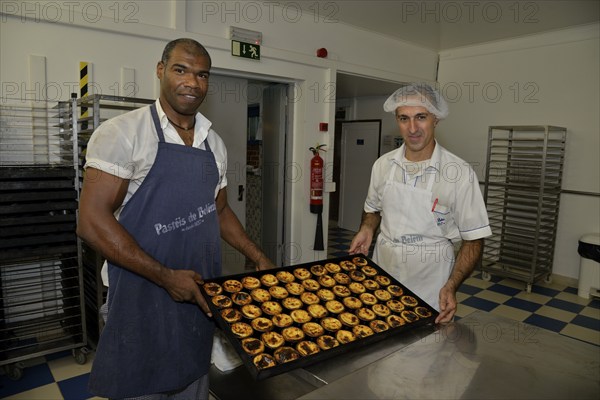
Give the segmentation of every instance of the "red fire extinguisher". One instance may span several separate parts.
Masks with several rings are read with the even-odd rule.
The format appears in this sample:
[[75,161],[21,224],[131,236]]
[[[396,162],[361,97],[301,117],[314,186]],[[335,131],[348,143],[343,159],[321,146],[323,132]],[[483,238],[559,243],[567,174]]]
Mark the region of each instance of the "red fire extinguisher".
[[310,147],[309,149],[313,154],[310,164],[310,212],[316,214],[317,214],[317,222],[314,246],[314,250],[324,250],[323,239],[322,219],[323,203],[323,189],[324,181],[323,177],[324,173],[324,162],[318,152],[326,150],[322,149],[327,145],[322,144],[315,147]]

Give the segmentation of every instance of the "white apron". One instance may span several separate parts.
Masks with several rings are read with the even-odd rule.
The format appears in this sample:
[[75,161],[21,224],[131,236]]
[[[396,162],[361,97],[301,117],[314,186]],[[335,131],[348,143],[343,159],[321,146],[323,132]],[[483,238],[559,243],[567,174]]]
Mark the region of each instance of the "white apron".
[[452,242],[444,235],[456,229],[451,213],[434,198],[431,190],[436,177],[429,176],[426,189],[414,187],[404,173],[404,183],[394,180],[397,164],[394,163],[387,178],[382,196],[381,231],[377,239],[373,259],[376,263],[432,307],[439,311],[439,291],[448,279],[454,264],[454,247]]

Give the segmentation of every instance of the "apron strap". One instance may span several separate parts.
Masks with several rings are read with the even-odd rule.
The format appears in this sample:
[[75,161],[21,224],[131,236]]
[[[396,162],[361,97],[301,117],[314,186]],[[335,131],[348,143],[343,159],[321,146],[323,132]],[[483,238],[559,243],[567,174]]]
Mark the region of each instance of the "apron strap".
[[155,128],[156,129],[159,140],[160,143],[164,143],[165,141],[164,135],[157,112],[156,105],[154,102],[150,107],[151,113]]

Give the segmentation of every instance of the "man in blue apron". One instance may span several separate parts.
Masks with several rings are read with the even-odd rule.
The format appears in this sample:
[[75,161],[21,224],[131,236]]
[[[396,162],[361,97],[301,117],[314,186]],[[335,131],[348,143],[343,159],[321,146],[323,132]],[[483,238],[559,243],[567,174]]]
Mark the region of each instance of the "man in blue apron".
[[[373,164],[370,184],[359,231],[353,239],[349,250],[350,254],[367,253],[378,228],[380,232],[376,242],[373,260],[422,299],[440,312],[436,322],[448,322],[453,318],[457,306],[456,291],[465,279],[469,277],[482,253],[483,238],[491,235],[487,213],[476,175],[467,163],[442,147],[435,139],[435,126],[448,115],[448,107],[442,96],[428,84],[417,83],[401,87],[386,100],[383,110],[395,113],[403,143],[401,147],[382,156]],[[462,242],[455,258],[454,244]]]
[[226,183],[226,151],[222,140],[211,128],[211,123],[197,111],[207,92],[211,59],[205,48],[192,39],[178,39],[167,44],[156,70],[160,83],[160,98],[151,105],[114,118],[102,124],[93,134],[88,144],[86,171],[80,204],[78,234],[107,259],[108,283],[108,317],[100,338],[89,382],[90,392],[108,398],[181,399],[208,398],[208,377],[214,328],[207,305],[198,288],[203,279],[221,275],[220,237],[257,263],[258,270],[274,267],[265,255],[249,238],[227,202]]

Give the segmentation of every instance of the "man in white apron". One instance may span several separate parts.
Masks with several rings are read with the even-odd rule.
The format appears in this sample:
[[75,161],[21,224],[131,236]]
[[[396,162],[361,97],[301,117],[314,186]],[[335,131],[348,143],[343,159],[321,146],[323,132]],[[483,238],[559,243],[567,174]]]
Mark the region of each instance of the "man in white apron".
[[[487,213],[476,175],[469,164],[440,146],[435,139],[435,126],[448,115],[448,107],[442,96],[428,84],[418,83],[401,87],[388,98],[384,104],[385,112],[394,112],[403,141],[401,147],[382,156],[373,164],[370,183],[359,231],[353,239],[349,250],[350,254],[367,253],[378,228],[380,232],[376,242],[373,260],[423,300],[440,312],[435,323],[450,321],[457,310],[456,291],[473,270],[482,253],[483,238],[491,235]],[[462,242],[455,259],[454,243]]]

